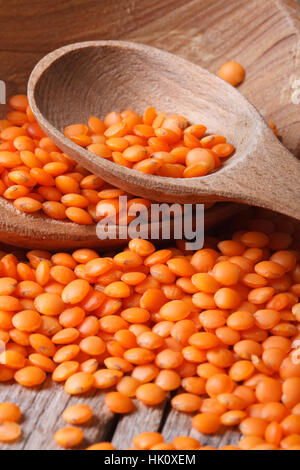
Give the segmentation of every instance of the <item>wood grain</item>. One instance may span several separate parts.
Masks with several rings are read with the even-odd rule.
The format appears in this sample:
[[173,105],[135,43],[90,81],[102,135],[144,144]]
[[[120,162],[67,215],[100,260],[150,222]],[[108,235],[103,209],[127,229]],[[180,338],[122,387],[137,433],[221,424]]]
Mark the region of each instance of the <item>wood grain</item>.
[[84,448],[96,442],[102,441],[107,439],[115,425],[116,418],[104,405],[104,393],[98,392],[90,393],[80,397],[66,394],[62,385],[54,384],[49,376],[41,388],[26,388],[16,384],[13,385],[0,383],[0,402],[6,401],[15,403],[22,409],[22,419],[20,423],[22,430],[22,436],[20,440],[12,445],[10,444],[0,444],[0,450],[12,449],[19,450],[33,450],[60,449],[53,439],[54,434],[58,429],[69,425],[63,421],[61,416],[65,408],[80,403],[88,404],[93,408],[94,414],[93,418],[84,428],[85,439],[80,448]]
[[165,404],[149,407],[134,399],[135,407],[135,412],[129,415],[125,415],[121,417],[114,431],[112,442],[116,449],[125,450],[131,447],[134,436],[146,430],[149,431],[159,431],[163,417]]
[[172,442],[173,439],[179,435],[190,436],[199,440],[202,446],[210,445],[216,448],[221,448],[225,445],[237,445],[238,442],[241,436],[240,432],[236,429],[223,427],[217,433],[210,435],[205,435],[192,428],[191,423],[193,415],[181,413],[171,408],[163,427],[162,432],[167,442]]
[[[246,68],[246,79],[239,89],[266,117],[277,124],[285,146],[300,156],[299,107],[291,102],[293,82],[300,78],[299,39],[299,7],[294,0],[226,0],[147,0],[114,0],[53,0],[49,2],[37,2],[33,0],[23,0],[21,9],[19,0],[0,0],[0,79],[6,81],[8,94],[25,91],[28,78],[33,67],[42,56],[60,46],[77,41],[109,39],[131,40],[155,46],[180,55],[214,72],[227,59],[239,60]],[[55,430],[62,426],[61,412],[69,402],[88,402],[92,404],[99,421],[85,432],[90,442],[111,437],[115,429],[114,443],[123,448],[130,445],[129,441],[136,430],[161,429],[168,440],[179,434],[196,434],[190,427],[191,417],[173,412],[144,409],[140,405],[137,413],[119,420],[109,415],[103,407],[103,398],[100,392],[91,397],[70,398],[60,386],[47,385],[39,392],[22,388],[15,384],[0,384],[0,401],[12,401],[20,405],[25,415],[22,424],[24,440],[8,446],[0,445],[0,449],[33,448],[56,449],[52,436]],[[221,438],[222,444],[234,441],[239,433],[227,431]],[[220,436],[202,438],[202,444],[214,442]],[[131,436],[125,442],[125,435]]]
[[[247,78],[239,89],[261,112],[266,118],[277,123],[284,145],[291,151],[299,155],[300,149],[299,120],[299,107],[292,102],[293,84],[300,76],[300,49],[299,45],[300,31],[299,25],[300,19],[299,7],[295,0],[227,0],[166,0],[162,2],[158,0],[129,0],[125,2],[121,0],[77,0],[67,1],[55,0],[38,4],[33,0],[23,0],[21,10],[19,0],[0,0],[0,78],[6,82],[9,94],[16,91],[24,92],[30,73],[37,61],[50,51],[69,43],[88,40],[111,39],[128,39],[157,47],[177,54],[215,73],[221,64],[230,59],[240,61],[246,69]],[[19,31],[22,24],[22,35]]]

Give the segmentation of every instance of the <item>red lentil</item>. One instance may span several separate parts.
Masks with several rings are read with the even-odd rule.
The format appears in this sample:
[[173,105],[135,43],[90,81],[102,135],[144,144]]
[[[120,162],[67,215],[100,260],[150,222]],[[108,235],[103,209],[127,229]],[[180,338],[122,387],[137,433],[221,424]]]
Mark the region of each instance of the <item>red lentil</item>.
[[77,404],[79,405],[74,405],[66,409],[63,414],[63,418],[66,422],[70,424],[75,425],[83,424],[87,422],[91,419],[93,412],[90,406],[83,404]]
[[66,448],[66,449],[75,447],[79,445],[82,441],[84,436],[83,437],[83,433],[79,428],[73,427],[67,427],[59,430],[55,433],[54,438],[55,442],[60,446]]

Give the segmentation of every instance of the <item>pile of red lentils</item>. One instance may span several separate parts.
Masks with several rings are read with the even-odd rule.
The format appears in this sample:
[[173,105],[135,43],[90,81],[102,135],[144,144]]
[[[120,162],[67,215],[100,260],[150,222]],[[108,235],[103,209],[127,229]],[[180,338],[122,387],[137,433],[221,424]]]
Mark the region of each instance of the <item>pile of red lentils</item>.
[[65,136],[98,156],[112,161],[122,166],[143,172],[143,173],[176,178],[187,178],[204,176],[219,168],[224,161],[234,153],[234,146],[227,142],[226,136],[206,134],[207,128],[202,124],[189,125],[188,121],[184,116],[176,115],[167,115],[163,112],[158,114],[155,108],[151,107],[146,109],[142,117],[132,110],[125,110],[120,113],[113,111],[106,115],[103,121],[95,116],[91,116],[87,124],[74,124],[65,128]]
[[[134,398],[149,406],[157,406],[170,398],[173,409],[191,415],[191,426],[200,433],[211,434],[227,427],[238,426],[243,436],[237,447],[243,449],[300,449],[300,350],[299,346],[300,294],[300,267],[296,241],[299,237],[299,226],[279,216],[277,224],[269,219],[250,220],[246,229],[234,232],[231,238],[222,241],[208,238],[204,248],[192,253],[180,248],[157,249],[148,241],[139,239],[131,240],[127,249],[110,257],[102,257],[91,249],[79,249],[70,254],[34,250],[27,252],[27,261],[20,261],[11,253],[0,253],[0,338],[6,347],[0,355],[0,382],[13,380],[26,387],[36,387],[45,381],[47,374],[51,374],[53,381],[62,383],[67,394],[82,395],[92,389],[107,390],[105,405],[114,413],[122,414],[134,412]],[[182,436],[167,444],[159,433],[147,433],[134,439],[133,446],[139,449],[204,448],[197,440]],[[12,415],[5,418],[6,405],[2,404],[4,418],[0,416],[0,441],[11,441],[19,437],[21,432],[17,422],[19,414],[13,404]],[[54,440],[66,448],[81,444],[83,433],[77,426],[58,430]],[[92,410],[65,411],[65,421],[77,425],[90,418]],[[94,448],[110,448],[111,444],[100,443]]]

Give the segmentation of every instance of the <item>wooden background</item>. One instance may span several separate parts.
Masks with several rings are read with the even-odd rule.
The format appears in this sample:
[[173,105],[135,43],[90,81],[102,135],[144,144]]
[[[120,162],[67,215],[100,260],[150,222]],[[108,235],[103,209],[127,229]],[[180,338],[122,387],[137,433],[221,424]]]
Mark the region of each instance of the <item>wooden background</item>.
[[227,60],[233,59],[242,63],[247,71],[246,79],[239,89],[269,120],[276,122],[284,143],[294,153],[300,153],[299,106],[292,103],[293,85],[300,77],[300,24],[299,7],[296,0],[111,0],[53,0],[49,1],[21,0],[0,0],[0,79],[6,81],[8,93],[25,90],[28,77],[35,63],[48,52],[64,44],[95,39],[125,39],[152,45],[180,55],[214,72]]
[[[300,156],[300,120],[299,105],[293,103],[295,81],[300,79],[300,9],[295,0],[87,0],[53,0],[49,1],[25,0],[0,0],[0,80],[4,80],[7,86],[7,94],[25,91],[28,77],[35,63],[49,51],[67,43],[96,39],[125,39],[152,45],[180,55],[214,72],[227,60],[236,60],[242,63],[246,70],[246,79],[239,89],[261,112],[267,119],[276,123],[285,145],[296,154]],[[135,434],[147,430],[161,430],[168,441],[179,434],[199,436],[190,426],[191,417],[171,410],[168,402],[158,407],[145,407],[136,401],[136,413],[122,417],[114,416],[103,407],[103,394],[99,393],[77,398],[68,396],[59,385],[52,385],[49,379],[39,391],[8,384],[0,384],[0,401],[11,401],[20,405],[24,416],[22,423],[23,439],[12,445],[1,445],[0,449],[56,449],[52,435],[63,424],[61,414],[65,407],[76,402],[91,403],[96,417],[85,430],[86,440],[83,446],[101,440],[112,439],[117,448],[128,448]],[[211,437],[200,436],[203,446],[208,442],[221,447],[226,443],[238,441],[238,432],[229,430]]]

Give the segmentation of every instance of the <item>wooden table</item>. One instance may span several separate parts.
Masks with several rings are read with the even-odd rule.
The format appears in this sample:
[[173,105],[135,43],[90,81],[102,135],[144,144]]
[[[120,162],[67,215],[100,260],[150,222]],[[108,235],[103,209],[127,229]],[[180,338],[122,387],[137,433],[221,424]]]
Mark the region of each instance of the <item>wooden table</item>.
[[[0,79],[5,81],[8,93],[24,92],[30,71],[40,57],[57,47],[72,42],[95,39],[123,39],[146,43],[183,56],[215,72],[225,60],[236,60],[242,63],[246,70],[246,79],[239,89],[261,112],[266,118],[276,123],[285,145],[296,154],[300,155],[299,110],[300,95],[298,88],[300,77],[300,56],[299,39],[300,9],[295,0],[199,0],[116,0],[77,0],[67,1],[55,0],[38,4],[33,0],[23,0],[21,10],[18,0],[0,0]],[[115,416],[103,406],[104,394],[99,392],[80,397],[72,397],[63,392],[63,387],[54,384],[49,380],[39,389],[26,389],[11,383],[0,383],[0,401],[16,402],[21,408],[23,414],[22,423],[23,439],[11,445],[0,445],[0,449],[57,449],[53,439],[54,432],[63,426],[62,413],[67,406],[76,403],[88,403],[94,408],[94,420],[85,429],[86,440],[82,446],[103,440],[111,440],[118,449],[129,448],[134,435],[147,430],[161,430],[167,442],[177,435],[189,435],[199,438],[204,446],[208,443],[218,447],[238,441],[239,433],[235,430],[227,430],[210,437],[202,436],[191,428],[191,416],[178,413],[170,408],[169,401],[158,407],[146,407],[137,401],[134,413],[121,417]]]

